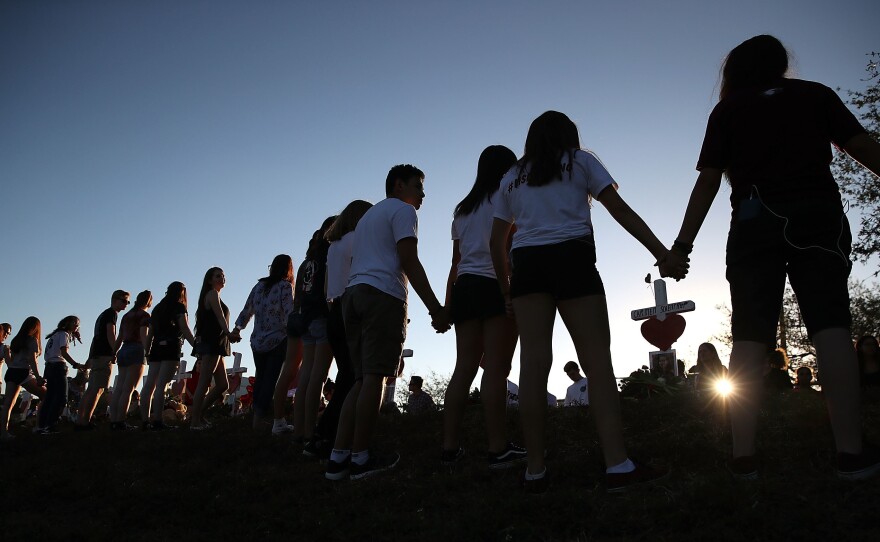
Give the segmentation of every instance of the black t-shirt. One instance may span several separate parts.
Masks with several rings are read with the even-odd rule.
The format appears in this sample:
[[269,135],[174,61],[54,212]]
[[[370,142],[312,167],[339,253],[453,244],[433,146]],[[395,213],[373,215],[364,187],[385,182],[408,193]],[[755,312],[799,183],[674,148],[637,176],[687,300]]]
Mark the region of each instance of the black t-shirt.
[[313,257],[305,259],[298,269],[296,279],[294,291],[294,308],[313,318],[326,317],[329,313],[325,297],[326,263],[328,248],[322,247],[317,250]]
[[100,314],[96,322],[95,327],[94,335],[91,343],[89,355],[90,359],[102,356],[113,356],[115,345],[111,345],[108,339],[107,330],[107,326],[111,324],[115,326],[117,322],[117,313],[113,308],[108,308]]
[[766,202],[810,198],[838,197],[838,188],[830,172],[832,158],[831,143],[841,147],[852,137],[865,131],[856,118],[832,89],[818,83],[793,79],[784,79],[770,89],[752,89],[736,91],[716,105],[709,119],[697,169],[716,168],[725,170],[732,186],[731,202],[735,212],[741,200],[758,195]]
[[182,338],[182,333],[177,323],[179,316],[187,314],[187,308],[180,302],[163,300],[158,303],[152,312],[151,317],[151,323],[153,330],[154,341],[159,341]]

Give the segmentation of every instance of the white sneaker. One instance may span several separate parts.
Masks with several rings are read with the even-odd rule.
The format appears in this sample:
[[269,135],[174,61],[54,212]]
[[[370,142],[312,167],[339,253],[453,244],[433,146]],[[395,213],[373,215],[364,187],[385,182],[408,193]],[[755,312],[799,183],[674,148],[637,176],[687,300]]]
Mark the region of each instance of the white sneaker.
[[279,435],[287,433],[292,433],[294,430],[294,426],[289,424],[284,424],[280,425],[274,424],[272,430],[272,435]]

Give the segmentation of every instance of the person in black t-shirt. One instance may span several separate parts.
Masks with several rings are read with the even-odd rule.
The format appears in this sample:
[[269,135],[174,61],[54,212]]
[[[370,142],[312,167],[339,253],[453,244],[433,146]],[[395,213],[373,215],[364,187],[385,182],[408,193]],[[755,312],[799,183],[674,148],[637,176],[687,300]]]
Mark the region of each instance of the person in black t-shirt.
[[130,302],[130,294],[123,290],[115,290],[111,297],[111,306],[100,314],[96,322],[88,360],[86,365],[90,370],[88,386],[81,399],[76,422],[75,430],[87,430],[95,427],[91,423],[92,416],[100,398],[109,385],[112,370],[121,342],[116,335],[116,326],[117,316]]
[[847,281],[851,269],[850,254],[851,233],[830,168],[832,143],[876,174],[880,174],[880,148],[831,89],[818,83],[787,78],[788,52],[776,37],[761,35],[747,40],[732,50],[724,61],[719,102],[710,116],[697,168],[700,172],[669,261],[686,262],[694,240],[726,174],[731,187],[731,228],[727,245],[727,276],[731,289],[733,346],[730,361],[730,375],[739,392],[729,404],[733,441],[733,458],[728,466],[735,477],[756,479],[758,462],[754,456],[762,372],[767,349],[774,347],[786,276],[791,284],[816,352],[838,452],[838,475],[845,479],[861,479],[880,472],[880,450],[863,446],[859,406],[858,367],[850,336],[851,321]]

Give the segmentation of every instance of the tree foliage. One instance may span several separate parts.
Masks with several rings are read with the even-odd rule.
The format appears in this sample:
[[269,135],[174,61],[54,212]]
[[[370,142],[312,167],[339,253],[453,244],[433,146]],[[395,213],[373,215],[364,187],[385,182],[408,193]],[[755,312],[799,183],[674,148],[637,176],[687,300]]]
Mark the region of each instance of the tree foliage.
[[[852,198],[851,204],[862,211],[862,215],[858,235],[853,244],[853,254],[859,261],[866,262],[874,255],[880,254],[880,179],[843,152],[836,152],[832,170],[845,195]],[[863,91],[847,90],[849,104],[855,108],[863,125],[875,140],[880,140],[880,68],[878,64],[880,53],[873,52],[866,55],[869,57],[866,69],[868,75],[864,80],[867,86]]]

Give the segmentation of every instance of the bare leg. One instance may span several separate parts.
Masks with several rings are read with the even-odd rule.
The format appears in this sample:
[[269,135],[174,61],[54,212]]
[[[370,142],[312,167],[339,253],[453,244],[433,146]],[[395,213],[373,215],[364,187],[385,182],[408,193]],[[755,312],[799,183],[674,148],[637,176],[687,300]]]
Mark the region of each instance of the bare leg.
[[4,435],[8,433],[8,429],[11,410],[18,398],[21,389],[19,385],[11,384],[7,388],[6,394],[0,415],[0,434]]
[[582,368],[589,376],[588,383],[591,408],[595,415],[597,430],[603,450],[604,459],[607,467],[618,465],[627,459],[627,454],[623,439],[623,430],[618,391],[613,369],[610,351],[610,336],[606,300],[604,296],[594,295],[559,302],[559,312],[570,334]]
[[214,373],[222,358],[220,356],[204,355],[200,357],[201,366],[199,381],[194,392],[191,414],[191,427],[200,427],[203,423],[203,409],[205,404],[207,391]]
[[506,316],[499,316],[484,322],[483,330],[484,348],[483,364],[484,368],[482,381],[481,394],[486,421],[489,448],[489,452],[498,453],[505,451],[508,442],[506,425],[507,421],[506,411],[507,401],[507,381],[511,368],[511,363],[518,337],[516,322]]
[[225,392],[229,389],[229,384],[223,357],[220,357],[216,366],[213,372],[213,378],[214,386],[208,391],[201,414],[203,422],[206,410],[220,400]]
[[862,450],[862,437],[860,407],[860,388],[857,356],[852,344],[849,330],[842,328],[830,328],[816,333],[813,339],[817,354],[817,361],[821,377],[822,386],[828,409],[835,440],[837,451],[852,454],[860,454]]
[[164,361],[160,362],[160,366],[151,411],[151,421],[157,422],[162,420],[162,413],[164,409],[165,399],[165,389],[177,371],[179,362],[171,360],[172,361]]
[[[305,417],[307,398],[307,393],[310,383],[312,369],[315,359],[316,345],[312,344],[304,344],[303,349],[302,362],[299,369],[299,380],[294,399],[293,413],[294,437],[303,437],[305,434]],[[310,428],[309,433],[313,433],[313,428]]]
[[308,440],[314,437],[314,432],[317,421],[317,415],[324,384],[327,378],[333,358],[333,353],[328,343],[319,343],[314,346],[314,357],[308,387],[305,393],[305,402],[303,432],[304,437]]
[[384,386],[384,376],[373,374],[364,374],[357,398],[357,403],[355,415],[354,435],[351,449],[353,453],[365,451],[369,448],[381,404],[382,393]]
[[141,391],[140,410],[141,418],[142,422],[146,422],[150,420],[150,409],[154,394],[156,390],[158,376],[162,366],[161,362],[149,362],[147,376]]
[[274,392],[273,401],[274,415],[275,419],[282,419],[285,415],[285,407],[287,400],[287,395],[290,384],[298,373],[303,357],[302,343],[300,339],[289,337],[287,345],[287,353]]
[[124,372],[120,371],[120,393],[114,394],[115,414],[115,420],[111,412],[111,421],[120,422],[124,423],[126,419],[131,402],[131,396],[138,382],[142,376],[144,367],[143,364],[137,364],[132,366],[125,368]]
[[478,370],[480,362],[483,357],[483,325],[481,320],[469,320],[455,324],[455,330],[457,357],[454,370],[445,393],[443,423],[444,427],[443,450],[456,450],[459,446],[459,430],[467,402],[468,392]]
[[734,389],[728,404],[732,434],[734,458],[754,455],[758,415],[762,391],[762,375],[768,348],[766,344],[754,341],[735,341],[732,346],[729,377]]
[[337,431],[337,436],[334,445],[334,449],[347,450],[351,450],[353,440],[356,408],[361,388],[362,381],[358,380],[353,386],[347,395],[341,410]]
[[520,411],[528,459],[528,473],[539,474],[544,471],[545,439],[544,435],[547,411],[546,388],[550,368],[552,364],[552,334],[556,311],[555,301],[547,294],[537,293],[514,298],[513,303],[521,338],[521,368],[519,388]]

